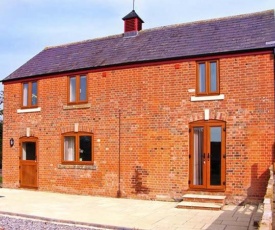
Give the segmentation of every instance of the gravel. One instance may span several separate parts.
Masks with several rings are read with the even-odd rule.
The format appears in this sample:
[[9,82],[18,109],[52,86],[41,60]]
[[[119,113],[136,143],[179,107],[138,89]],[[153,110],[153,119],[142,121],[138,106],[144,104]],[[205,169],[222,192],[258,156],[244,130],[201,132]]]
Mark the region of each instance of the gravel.
[[40,220],[35,219],[23,218],[15,216],[0,215],[0,230],[95,230],[112,229],[110,228],[99,228],[91,226],[83,226],[74,224],[70,224]]

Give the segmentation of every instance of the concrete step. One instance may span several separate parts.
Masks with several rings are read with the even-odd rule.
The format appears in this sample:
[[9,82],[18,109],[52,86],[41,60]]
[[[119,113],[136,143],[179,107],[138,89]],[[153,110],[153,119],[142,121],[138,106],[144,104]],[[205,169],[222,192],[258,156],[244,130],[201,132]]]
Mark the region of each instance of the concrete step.
[[179,203],[176,207],[178,208],[195,209],[215,210],[221,210],[225,204],[225,202],[226,196],[212,195],[192,194],[186,194],[182,197],[183,199],[183,201]]
[[189,209],[193,209],[210,210],[221,210],[223,208],[223,204],[212,203],[202,202],[194,202],[186,201],[182,201],[175,207],[178,208]]
[[213,195],[209,195],[193,194],[186,194],[182,197],[183,199],[183,201],[195,202],[208,203],[212,203],[223,204],[224,206],[225,202],[226,196]]

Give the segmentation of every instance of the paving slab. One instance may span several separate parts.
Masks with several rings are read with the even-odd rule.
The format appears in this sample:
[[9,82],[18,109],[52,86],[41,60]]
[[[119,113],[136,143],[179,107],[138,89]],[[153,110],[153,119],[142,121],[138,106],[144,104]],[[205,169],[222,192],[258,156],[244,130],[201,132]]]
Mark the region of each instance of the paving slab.
[[185,230],[204,229],[219,229],[223,230],[236,229],[253,229],[253,221],[260,216],[262,211],[256,208],[258,206],[248,205],[245,207],[230,205],[225,206],[224,210],[215,211],[209,210],[201,210],[179,209],[175,208],[179,202],[171,202],[113,198],[63,194],[50,192],[16,189],[0,188],[0,215],[16,216],[18,218],[28,218],[37,219],[50,222],[58,222],[70,224],[74,223],[81,226],[93,226],[104,229],[124,229],[147,230],[163,229],[176,230],[181,229]]

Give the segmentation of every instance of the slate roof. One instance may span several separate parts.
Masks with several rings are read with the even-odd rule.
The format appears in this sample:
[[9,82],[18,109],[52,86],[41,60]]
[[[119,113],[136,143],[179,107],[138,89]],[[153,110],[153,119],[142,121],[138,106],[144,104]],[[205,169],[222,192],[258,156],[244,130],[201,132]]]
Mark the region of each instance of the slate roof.
[[207,55],[231,52],[272,48],[275,47],[275,25],[274,10],[260,12],[230,17],[181,24],[150,29],[139,31],[138,36],[125,38],[123,34],[58,46],[46,48],[2,81],[6,81],[24,78],[72,71],[127,64],[188,57],[193,57],[201,55]]

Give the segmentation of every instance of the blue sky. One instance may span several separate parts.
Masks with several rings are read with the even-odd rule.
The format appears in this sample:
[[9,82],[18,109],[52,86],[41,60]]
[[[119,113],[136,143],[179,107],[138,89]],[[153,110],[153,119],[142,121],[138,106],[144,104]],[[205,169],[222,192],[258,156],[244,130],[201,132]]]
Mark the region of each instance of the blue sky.
[[[122,18],[132,10],[133,0],[0,0],[0,7],[0,79],[3,79],[47,46],[51,46],[78,41],[122,33],[123,31],[123,23]],[[181,23],[248,13],[266,10],[275,8],[275,0],[160,0],[135,0],[135,10],[145,22],[143,29]]]

